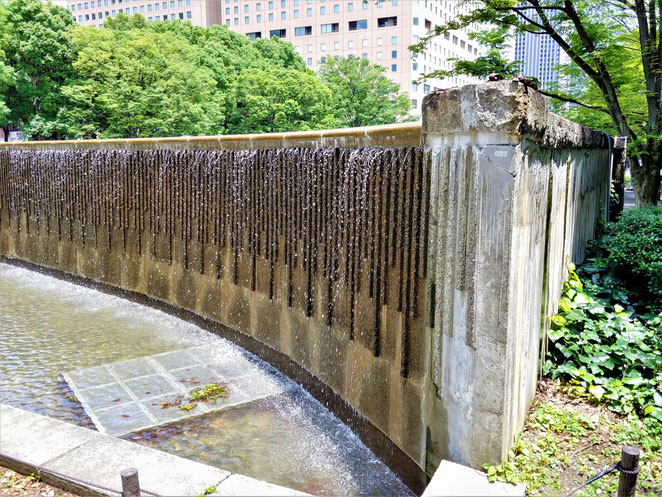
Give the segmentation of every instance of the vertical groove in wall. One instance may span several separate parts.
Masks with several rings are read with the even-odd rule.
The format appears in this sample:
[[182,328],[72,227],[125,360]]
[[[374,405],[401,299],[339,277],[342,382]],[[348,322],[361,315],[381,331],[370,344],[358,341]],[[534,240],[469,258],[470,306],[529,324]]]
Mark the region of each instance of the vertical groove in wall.
[[[323,317],[329,325],[345,327],[351,341],[360,335],[375,357],[381,354],[385,306],[402,312],[401,372],[408,376],[411,333],[423,332],[410,326],[421,313],[419,295],[420,279],[426,274],[431,161],[425,148],[301,148],[229,151],[181,150],[143,150],[0,151],[0,226],[11,228],[15,236],[51,236],[51,222],[58,222],[58,239],[77,239],[101,251],[135,252],[161,262],[182,264],[186,269],[215,278],[229,277],[232,282],[297,308],[307,315]],[[38,234],[26,232],[34,225]]]

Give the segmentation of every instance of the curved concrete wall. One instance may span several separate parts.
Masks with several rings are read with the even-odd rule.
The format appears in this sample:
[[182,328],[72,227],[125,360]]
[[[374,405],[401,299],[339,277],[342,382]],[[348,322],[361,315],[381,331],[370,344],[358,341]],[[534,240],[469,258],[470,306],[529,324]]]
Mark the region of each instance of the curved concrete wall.
[[551,313],[565,274],[564,258],[581,259],[587,239],[592,238],[607,175],[606,141],[601,135],[549,114],[546,98],[517,82],[497,82],[434,93],[425,99],[423,125],[400,125],[351,130],[252,136],[12,144],[0,146],[0,254],[53,268],[157,298],[221,323],[290,358],[358,410],[359,415],[396,445],[385,451],[390,464],[409,463],[408,482],[416,487],[424,470],[431,475],[443,457],[476,466],[504,456],[521,424],[535,389],[541,313]]

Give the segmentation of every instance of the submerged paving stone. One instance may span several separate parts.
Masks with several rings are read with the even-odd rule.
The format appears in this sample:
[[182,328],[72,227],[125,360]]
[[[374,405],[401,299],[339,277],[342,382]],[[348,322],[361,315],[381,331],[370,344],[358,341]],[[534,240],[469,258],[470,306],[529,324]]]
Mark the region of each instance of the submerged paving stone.
[[[282,393],[284,388],[280,381],[231,348],[211,351],[206,345],[64,373],[63,376],[100,432],[117,436],[154,427],[162,424],[232,407]],[[177,406],[164,408],[162,402],[172,403],[180,400],[182,404],[187,404],[191,391],[213,383],[222,383],[228,386],[228,395],[205,403],[201,402],[189,411]]]

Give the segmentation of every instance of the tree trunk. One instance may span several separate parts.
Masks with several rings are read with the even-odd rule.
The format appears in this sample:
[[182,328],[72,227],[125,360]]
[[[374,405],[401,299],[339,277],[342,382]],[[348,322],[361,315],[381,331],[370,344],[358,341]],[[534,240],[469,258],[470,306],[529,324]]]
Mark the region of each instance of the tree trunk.
[[659,140],[649,139],[643,149],[641,154],[636,157],[630,156],[630,165],[633,185],[634,189],[636,206],[640,207],[648,205],[657,205],[660,195],[660,187],[661,183],[660,170],[662,167],[662,141]]

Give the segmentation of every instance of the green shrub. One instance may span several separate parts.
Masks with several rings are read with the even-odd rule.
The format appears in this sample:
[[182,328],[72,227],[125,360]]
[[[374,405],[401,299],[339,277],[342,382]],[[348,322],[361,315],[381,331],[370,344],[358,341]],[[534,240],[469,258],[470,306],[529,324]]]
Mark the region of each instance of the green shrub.
[[605,250],[605,262],[614,268],[616,275],[621,276],[626,286],[649,293],[651,298],[658,301],[662,300],[662,207],[649,207],[624,211],[617,222],[610,224],[606,229],[606,233],[596,246]]
[[565,284],[558,314],[552,317],[552,326],[549,332],[550,346],[543,370],[553,378],[563,378],[571,392],[587,395],[608,405],[610,409],[624,414],[634,412],[659,424],[662,419],[662,314],[636,315],[633,306],[629,304],[629,295],[619,290],[613,282],[613,277],[607,270],[588,264],[579,269],[583,279],[571,267],[568,279]]

